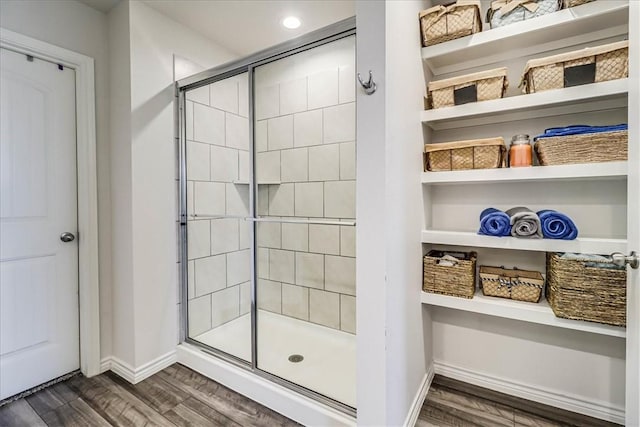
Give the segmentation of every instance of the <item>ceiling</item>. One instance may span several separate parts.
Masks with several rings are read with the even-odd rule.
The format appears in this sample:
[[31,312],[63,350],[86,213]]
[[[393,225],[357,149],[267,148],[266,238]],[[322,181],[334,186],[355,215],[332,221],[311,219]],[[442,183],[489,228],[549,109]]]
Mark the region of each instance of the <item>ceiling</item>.
[[[142,0],[149,6],[216,42],[226,49],[239,55],[244,56],[338,21],[355,15],[355,0],[245,0]],[[297,30],[286,29],[281,24],[282,19],[291,15],[297,16],[303,23]],[[117,0],[82,0],[86,2],[117,2]]]
[[103,12],[107,13],[121,0],[77,0],[93,8]]

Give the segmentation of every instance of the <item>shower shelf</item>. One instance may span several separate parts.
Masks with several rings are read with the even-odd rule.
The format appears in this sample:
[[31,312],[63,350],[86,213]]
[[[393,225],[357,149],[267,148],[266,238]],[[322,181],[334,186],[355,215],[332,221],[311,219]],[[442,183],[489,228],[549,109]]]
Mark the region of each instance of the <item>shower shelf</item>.
[[[279,181],[266,181],[264,182],[259,182],[256,184],[261,185],[279,185],[282,183]],[[239,185],[249,185],[249,181],[236,180],[232,182],[234,183],[232,184]]]

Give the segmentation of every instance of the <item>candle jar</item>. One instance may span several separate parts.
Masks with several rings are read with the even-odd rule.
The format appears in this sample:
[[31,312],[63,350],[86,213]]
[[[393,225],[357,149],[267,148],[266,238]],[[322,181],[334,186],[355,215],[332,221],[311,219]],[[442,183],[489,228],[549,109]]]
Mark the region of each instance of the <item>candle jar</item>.
[[509,161],[510,167],[517,167],[532,166],[532,149],[529,138],[529,135],[523,134],[513,136],[509,152]]

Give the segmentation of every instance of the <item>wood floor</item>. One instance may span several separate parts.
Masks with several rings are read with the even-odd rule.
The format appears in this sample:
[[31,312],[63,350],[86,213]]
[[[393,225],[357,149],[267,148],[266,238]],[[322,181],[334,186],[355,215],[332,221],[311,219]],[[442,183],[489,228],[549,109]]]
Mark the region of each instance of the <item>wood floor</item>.
[[[73,426],[81,427],[94,426],[233,426],[298,426],[295,422],[179,364],[175,364],[133,386],[110,372],[89,379],[79,375],[40,391],[30,396],[0,407],[0,427]],[[615,425],[609,423],[488,390],[436,375],[417,421],[417,427],[438,426],[444,427],[471,426],[533,426],[537,427],[566,426],[595,427]]]

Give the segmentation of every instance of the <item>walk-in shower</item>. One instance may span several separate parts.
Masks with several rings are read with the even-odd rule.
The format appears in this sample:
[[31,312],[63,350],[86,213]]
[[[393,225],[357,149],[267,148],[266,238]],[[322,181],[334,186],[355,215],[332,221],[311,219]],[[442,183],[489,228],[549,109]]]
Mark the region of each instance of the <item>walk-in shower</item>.
[[329,404],[348,410],[355,407],[355,329],[355,191],[356,185],[355,20],[348,20],[244,59],[178,82],[180,105],[181,172],[181,218],[184,340],[207,349],[213,354]]

